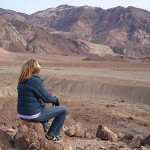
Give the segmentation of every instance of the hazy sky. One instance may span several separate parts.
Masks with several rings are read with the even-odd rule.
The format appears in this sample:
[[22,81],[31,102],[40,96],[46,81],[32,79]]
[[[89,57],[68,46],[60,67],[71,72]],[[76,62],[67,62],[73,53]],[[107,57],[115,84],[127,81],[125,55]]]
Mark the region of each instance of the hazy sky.
[[56,7],[60,5],[65,4],[76,6],[85,6],[83,5],[95,6],[100,7],[104,9],[113,8],[111,7],[121,6],[125,7],[132,6],[139,8],[145,9],[149,11],[150,11],[150,0],[0,0],[0,8],[6,9],[10,9],[15,11],[24,13],[31,14],[37,11],[39,11],[48,8]]

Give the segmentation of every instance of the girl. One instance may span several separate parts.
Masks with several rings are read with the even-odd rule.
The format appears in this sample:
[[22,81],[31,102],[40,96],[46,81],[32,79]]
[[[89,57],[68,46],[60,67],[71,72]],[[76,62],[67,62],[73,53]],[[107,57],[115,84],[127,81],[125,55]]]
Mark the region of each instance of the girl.
[[[22,68],[21,74],[19,78],[19,81],[17,89],[18,89],[18,98],[17,111],[20,118],[21,119],[35,122],[39,122],[42,123],[45,133],[45,137],[49,140],[51,140],[55,142],[59,142],[62,140],[62,136],[60,136],[60,132],[64,123],[65,118],[67,113],[67,110],[65,106],[58,106],[60,105],[58,99],[47,92],[47,91],[44,87],[42,80],[37,74],[40,72],[40,68],[41,68],[39,64],[36,60],[32,59],[30,59],[30,60],[26,62]],[[45,103],[51,103],[56,107],[51,107],[45,108]],[[52,123],[50,127],[49,128],[48,121],[49,120],[53,118],[55,118]]]

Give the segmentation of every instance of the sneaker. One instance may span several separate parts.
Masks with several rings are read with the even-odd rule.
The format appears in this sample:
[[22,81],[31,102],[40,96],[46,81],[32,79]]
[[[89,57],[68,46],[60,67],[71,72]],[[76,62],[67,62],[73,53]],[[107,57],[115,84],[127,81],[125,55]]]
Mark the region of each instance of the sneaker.
[[45,133],[45,137],[49,140],[53,141],[54,142],[61,142],[63,138],[63,137],[59,135],[60,136],[54,136],[46,134]]

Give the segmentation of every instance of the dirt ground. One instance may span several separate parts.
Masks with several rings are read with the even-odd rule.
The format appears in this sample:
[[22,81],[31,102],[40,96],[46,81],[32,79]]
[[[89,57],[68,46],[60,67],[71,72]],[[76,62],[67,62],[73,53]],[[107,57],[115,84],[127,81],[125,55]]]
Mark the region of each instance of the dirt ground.
[[[82,61],[83,57],[59,56],[48,56],[29,54],[22,54],[12,53],[4,57],[0,57],[0,127],[7,126],[12,126],[15,128],[20,122],[16,112],[17,98],[17,85],[18,79],[22,65],[30,58],[36,58],[41,64],[42,68],[39,75],[44,79],[45,86],[50,93],[58,97],[61,104],[66,106],[68,110],[68,114],[65,123],[66,126],[79,123],[96,134],[97,127],[101,124],[109,128],[117,134],[122,133],[140,134],[145,137],[150,133],[150,93],[150,62],[96,62]],[[47,106],[51,106],[49,103]]]

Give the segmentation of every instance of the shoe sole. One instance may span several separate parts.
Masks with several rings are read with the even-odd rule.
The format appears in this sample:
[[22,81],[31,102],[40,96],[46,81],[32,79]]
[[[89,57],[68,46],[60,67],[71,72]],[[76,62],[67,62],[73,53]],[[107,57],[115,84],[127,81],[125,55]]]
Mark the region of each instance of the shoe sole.
[[45,135],[46,139],[53,142],[57,143],[62,142],[63,138],[62,139],[58,141],[54,141],[53,139],[50,139],[46,136],[48,135]]

